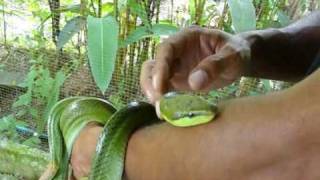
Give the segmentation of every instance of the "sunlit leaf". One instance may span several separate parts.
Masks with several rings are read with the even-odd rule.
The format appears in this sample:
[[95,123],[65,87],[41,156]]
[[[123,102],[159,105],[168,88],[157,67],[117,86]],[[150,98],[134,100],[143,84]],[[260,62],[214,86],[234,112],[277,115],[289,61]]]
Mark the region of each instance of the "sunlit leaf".
[[60,32],[58,38],[57,44],[57,48],[60,49],[77,33],[84,28],[86,23],[86,19],[85,18],[81,16],[78,16],[74,18],[67,22],[63,29]]
[[132,0],[128,0],[128,6],[132,12],[134,14],[138,16],[146,27],[150,29],[151,28],[151,24],[149,20],[145,9],[144,6],[143,7],[141,3],[138,3],[142,1]]
[[235,32],[240,33],[238,32],[243,32],[256,29],[256,17],[254,5],[253,6],[252,0],[228,0],[228,4],[230,8],[230,11],[232,19],[232,24],[235,31]]
[[195,12],[196,9],[194,0],[189,0],[189,7],[188,8],[190,17],[192,22],[195,20],[195,15],[196,17]]
[[81,5],[79,4],[72,4],[74,5],[62,6],[56,11],[61,12],[67,12],[80,13]]
[[159,36],[164,35],[170,35],[175,33],[179,30],[176,26],[168,24],[154,24],[152,27],[152,31],[155,35]]
[[118,46],[118,35],[119,27],[117,22],[113,16],[109,16],[102,18],[97,18],[90,16],[88,18],[88,53],[92,74],[96,83],[100,90],[104,93],[108,86],[111,80],[114,68]]
[[120,43],[120,47],[124,47],[138,41],[148,37],[161,36],[166,35],[170,35],[176,33],[179,29],[175,26],[168,24],[153,24],[151,29],[150,31],[147,27],[143,26],[138,27],[133,31],[129,35],[124,41]]
[[148,32],[146,27],[145,26],[142,26],[138,27],[130,33],[126,39],[124,41],[120,42],[120,45],[118,45],[122,48],[133,43],[138,41],[147,37],[149,37],[153,34],[149,32]]
[[102,11],[105,15],[105,13],[110,14],[112,14],[114,10],[114,4],[109,2],[107,3],[102,4]]

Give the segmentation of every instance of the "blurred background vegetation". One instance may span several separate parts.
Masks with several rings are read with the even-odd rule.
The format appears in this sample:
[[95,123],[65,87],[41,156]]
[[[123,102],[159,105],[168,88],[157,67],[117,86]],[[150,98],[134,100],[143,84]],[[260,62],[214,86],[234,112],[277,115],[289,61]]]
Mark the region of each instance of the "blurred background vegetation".
[[[320,0],[0,0],[0,141],[8,141],[29,146],[47,151],[46,128],[46,120],[51,107],[60,99],[71,96],[93,96],[107,99],[119,107],[133,100],[144,100],[139,85],[139,73],[143,62],[154,57],[157,44],[165,38],[181,29],[192,25],[220,29],[233,34],[245,31],[268,28],[272,27],[277,28],[283,27],[317,9],[320,5]],[[212,91],[204,96],[213,102],[236,97],[261,94],[289,87],[291,83],[244,77],[231,85],[222,89]]]

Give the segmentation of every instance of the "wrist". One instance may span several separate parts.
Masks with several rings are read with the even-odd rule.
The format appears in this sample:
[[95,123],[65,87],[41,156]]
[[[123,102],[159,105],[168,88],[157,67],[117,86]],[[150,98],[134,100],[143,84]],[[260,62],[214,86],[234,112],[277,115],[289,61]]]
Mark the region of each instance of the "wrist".
[[270,28],[270,29],[251,31],[237,34],[237,36],[245,40],[249,46],[250,52],[250,58],[247,64],[245,69],[244,76],[270,78],[274,79],[272,76],[273,72],[272,71],[273,65],[269,63],[269,60],[275,60],[280,58],[285,52],[280,49],[288,47],[290,43],[290,34],[280,29]]

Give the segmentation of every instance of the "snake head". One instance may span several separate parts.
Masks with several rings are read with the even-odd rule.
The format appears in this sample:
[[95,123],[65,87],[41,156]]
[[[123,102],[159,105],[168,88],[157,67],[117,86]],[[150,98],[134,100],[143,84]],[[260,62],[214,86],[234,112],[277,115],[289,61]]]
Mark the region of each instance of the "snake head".
[[187,126],[192,126],[205,123],[211,121],[215,117],[216,111],[216,107],[209,103],[209,102],[198,96],[189,94],[173,93],[172,92],[163,96],[159,104],[159,111],[162,118],[173,125],[186,127]]

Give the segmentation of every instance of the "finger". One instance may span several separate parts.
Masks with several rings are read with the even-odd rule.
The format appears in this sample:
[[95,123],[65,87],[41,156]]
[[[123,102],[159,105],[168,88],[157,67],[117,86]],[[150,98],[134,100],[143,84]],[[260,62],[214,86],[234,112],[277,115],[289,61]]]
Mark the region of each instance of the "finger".
[[167,85],[168,82],[171,75],[170,72],[170,67],[172,66],[174,59],[174,50],[173,46],[169,43],[163,43],[159,45],[156,56],[156,62],[154,70],[153,83],[153,85],[154,89],[160,93],[164,93],[166,91]]
[[219,75],[223,70],[224,69],[222,57],[218,55],[211,55],[206,58],[200,62],[190,75],[188,79],[189,83],[189,87],[190,86],[192,90],[202,90],[207,89],[208,86],[213,84],[213,83],[219,76]]
[[157,49],[156,56],[155,61],[156,59],[156,64],[154,70],[153,85],[156,90],[162,94],[166,92],[168,87],[168,82],[170,78],[172,75],[172,69],[177,58],[181,56],[185,47],[186,42],[191,34],[196,30],[184,30],[172,36],[159,45]]
[[156,99],[158,99],[160,95],[159,94],[154,88],[152,83],[152,79],[153,69],[155,65],[155,61],[154,60],[150,60],[143,63],[141,72],[140,77],[140,84],[143,92],[147,97],[151,103],[154,103]]

